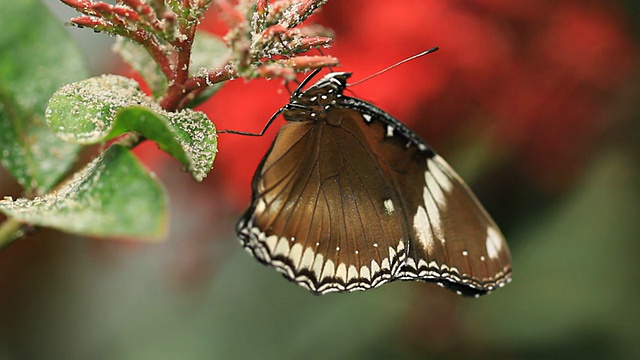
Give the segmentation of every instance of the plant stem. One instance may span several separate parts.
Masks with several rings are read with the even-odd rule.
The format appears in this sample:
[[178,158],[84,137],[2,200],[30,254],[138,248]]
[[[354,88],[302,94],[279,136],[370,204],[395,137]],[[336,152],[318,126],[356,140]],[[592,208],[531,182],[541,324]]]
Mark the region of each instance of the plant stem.
[[0,224],[0,249],[3,248],[21,236],[21,230],[24,224],[14,219],[10,218]]

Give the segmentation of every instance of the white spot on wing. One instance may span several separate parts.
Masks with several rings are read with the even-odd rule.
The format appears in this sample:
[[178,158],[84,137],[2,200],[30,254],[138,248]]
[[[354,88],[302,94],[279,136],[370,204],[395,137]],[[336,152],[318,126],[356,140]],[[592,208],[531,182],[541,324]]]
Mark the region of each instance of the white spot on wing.
[[444,193],[438,184],[433,176],[430,171],[425,171],[425,182],[429,191],[431,195],[440,206],[446,207],[446,198]]
[[428,217],[428,221],[430,225],[433,232],[434,236],[438,238],[444,243],[445,241],[442,231],[440,213],[438,208],[427,187],[425,186],[423,190],[423,199]]
[[431,233],[431,229],[426,211],[424,207],[419,206],[413,220],[413,225],[418,239],[424,248],[429,254],[433,251],[434,240]]
[[388,199],[384,201],[384,205],[385,211],[387,214],[388,215],[392,215],[394,212],[395,211],[393,203],[391,199]]
[[[410,268],[411,270],[412,271],[416,269],[416,264],[415,259],[411,258],[407,258],[406,261],[406,267]],[[422,261],[424,264],[424,261],[422,260],[419,260],[419,262]]]
[[322,279],[328,278],[332,278],[334,276],[335,268],[334,264],[332,260],[327,260],[326,265],[325,263],[324,268],[321,276],[319,277]]
[[259,214],[264,212],[264,211],[266,208],[266,204],[264,200],[260,199],[257,203],[255,209],[255,213]]
[[358,272],[357,268],[353,265],[352,265],[348,267],[347,280],[349,281],[358,277]]
[[371,280],[370,271],[368,267],[366,266],[362,266],[360,270],[360,278],[362,278],[370,281]]
[[296,264],[299,264],[300,261],[302,256],[302,249],[303,251],[302,245],[298,244],[294,244],[291,248],[288,256],[294,265],[295,268],[297,268]]
[[304,252],[301,260],[299,269],[309,269],[312,267],[315,253],[314,252],[311,248],[306,248]]
[[289,251],[289,245],[288,241],[284,238],[280,238],[279,242],[278,243],[273,252],[273,255],[278,255],[282,256],[286,255]]
[[268,237],[267,237],[265,241],[265,242],[268,247],[269,251],[273,253],[277,243],[278,238],[276,235],[272,235]]
[[318,280],[321,280],[322,270],[324,263],[324,258],[322,254],[317,254],[314,260],[312,268],[312,272],[317,275],[316,276]]
[[346,281],[347,277],[347,269],[345,264],[344,263],[340,263],[342,264],[339,264],[336,270],[335,277],[344,281]]
[[394,132],[394,127],[390,125],[387,125],[386,132],[386,136],[388,137],[392,137]]
[[389,260],[390,259],[386,258],[382,260],[381,267],[384,270],[390,270],[390,267]]
[[500,251],[502,247],[502,237],[496,229],[490,226],[487,229],[486,248],[488,256],[493,259],[497,259]]
[[432,174],[435,179],[444,191],[448,192],[452,190],[453,186],[449,177],[444,173],[440,167],[443,163],[446,168],[450,169],[444,160],[440,157],[436,155],[433,159],[427,159],[428,167]]
[[371,122],[372,120],[372,119],[371,115],[367,114],[362,114],[363,117],[367,123]]
[[380,267],[376,261],[374,260],[372,260],[371,263],[371,271],[374,275],[375,274],[379,272],[380,272]]

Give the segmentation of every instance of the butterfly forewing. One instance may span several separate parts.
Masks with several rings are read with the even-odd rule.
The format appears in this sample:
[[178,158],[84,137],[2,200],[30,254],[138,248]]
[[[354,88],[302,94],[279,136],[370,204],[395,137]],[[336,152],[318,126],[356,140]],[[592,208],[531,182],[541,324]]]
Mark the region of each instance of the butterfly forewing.
[[504,239],[498,228],[466,185],[440,156],[436,155],[427,161],[422,188],[422,199],[418,203],[417,210],[413,218],[413,238],[409,259],[404,268],[402,279],[416,279],[433,281],[467,295],[476,295],[485,293],[498,286],[502,286],[510,275],[510,255]]
[[341,95],[349,73],[332,73],[303,93],[294,93],[290,104],[282,111],[289,123],[282,128],[254,175],[252,204],[238,224],[238,232],[245,247],[261,261],[275,267],[288,278],[317,293],[369,289],[397,279],[432,281],[467,295],[480,295],[506,283],[510,277],[510,255],[502,234],[470,190],[451,168],[409,129],[385,112],[368,103]]
[[400,203],[399,196],[385,170],[380,167],[363,130],[367,128],[357,111],[350,110],[334,116],[344,116],[341,126],[325,124],[319,125],[309,122],[292,122],[283,127],[257,172],[254,181],[254,203],[240,224],[240,231],[248,246],[262,261],[276,265],[287,277],[300,282],[315,292],[344,291],[374,287],[397,277],[406,255],[405,246],[410,232],[402,220],[402,209],[394,210],[392,203]]

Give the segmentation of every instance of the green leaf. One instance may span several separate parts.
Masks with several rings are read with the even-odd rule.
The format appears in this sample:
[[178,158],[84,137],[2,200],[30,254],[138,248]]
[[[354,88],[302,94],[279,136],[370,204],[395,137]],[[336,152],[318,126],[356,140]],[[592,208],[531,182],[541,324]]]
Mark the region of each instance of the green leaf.
[[136,82],[124,77],[113,75],[105,75],[68,85],[58,90],[51,99],[47,112],[47,120],[54,133],[66,141],[84,144],[92,144],[107,141],[130,131],[134,131],[157,143],[159,147],[180,161],[196,180],[201,181],[212,168],[217,148],[217,139],[214,126],[205,114],[188,109],[178,112],[166,112],[141,92]]
[[[192,76],[198,75],[205,76],[210,72],[225,66],[229,60],[231,52],[224,41],[220,38],[212,34],[200,31],[196,35],[191,57],[190,74]],[[188,106],[192,108],[205,101],[221,88],[224,83],[221,82],[211,85],[201,92],[194,98]]]
[[120,127],[121,132],[114,132],[114,122],[119,111],[127,107],[135,105],[141,105],[153,108],[160,108],[140,90],[137,82],[131,79],[116,75],[102,75],[66,85],[57,90],[50,99],[46,114],[47,123],[53,132],[64,141],[81,144],[93,144],[103,142],[120,135],[127,130]]
[[121,111],[118,115],[114,132],[120,132],[126,129],[137,131],[149,139],[157,143],[160,148],[181,162],[197,181],[202,181],[211,169],[217,152],[217,137],[214,125],[204,113],[188,109],[175,113],[163,112],[163,115],[153,112],[148,109],[140,107],[131,107]]
[[79,52],[58,21],[51,16],[39,0],[25,0],[12,2],[0,10],[0,22],[3,26],[0,35],[0,81],[0,162],[28,191],[43,194],[59,181],[68,170],[75,159],[80,147],[75,144],[64,143],[51,134],[44,121],[44,112],[48,99],[57,88],[66,83],[86,77],[85,65]]
[[127,149],[119,145],[113,145],[57,190],[32,200],[26,199],[13,200],[9,198],[0,201],[0,211],[12,218],[35,225],[55,228],[76,234],[111,237],[121,236],[142,237],[150,239],[158,239],[166,234],[167,202],[164,190],[158,181],[145,170],[133,154]]
[[167,79],[155,61],[144,48],[128,39],[122,37],[118,37],[114,49],[123,59],[128,64],[137,72],[141,75],[149,87],[154,97],[158,98],[165,94],[167,87]]
[[214,69],[224,66],[228,61],[231,53],[225,42],[219,37],[213,34],[201,31],[198,31],[196,35],[192,49],[191,62],[190,68],[192,72],[190,76],[205,69]]

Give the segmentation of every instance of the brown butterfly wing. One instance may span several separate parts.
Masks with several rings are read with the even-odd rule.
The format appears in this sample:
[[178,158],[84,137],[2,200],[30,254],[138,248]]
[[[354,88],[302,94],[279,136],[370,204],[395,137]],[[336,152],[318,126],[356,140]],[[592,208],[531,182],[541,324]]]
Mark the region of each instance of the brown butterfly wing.
[[465,295],[480,295],[503,285],[511,279],[511,258],[505,239],[496,225],[468,187],[440,156],[436,155],[426,160],[426,168],[423,174],[422,195],[412,219],[413,230],[409,257],[403,269],[402,278],[432,281]]
[[371,288],[396,278],[407,255],[406,247],[409,231],[403,219],[406,215],[401,208],[393,209],[394,204],[401,204],[400,195],[386,169],[382,168],[370,146],[370,130],[357,111],[337,108],[327,114],[342,119],[339,127],[321,122],[292,122],[283,127],[256,173],[253,184],[254,190],[252,205],[239,224],[239,232],[247,248],[261,261],[275,266],[288,278],[304,285],[314,292],[342,291]]

